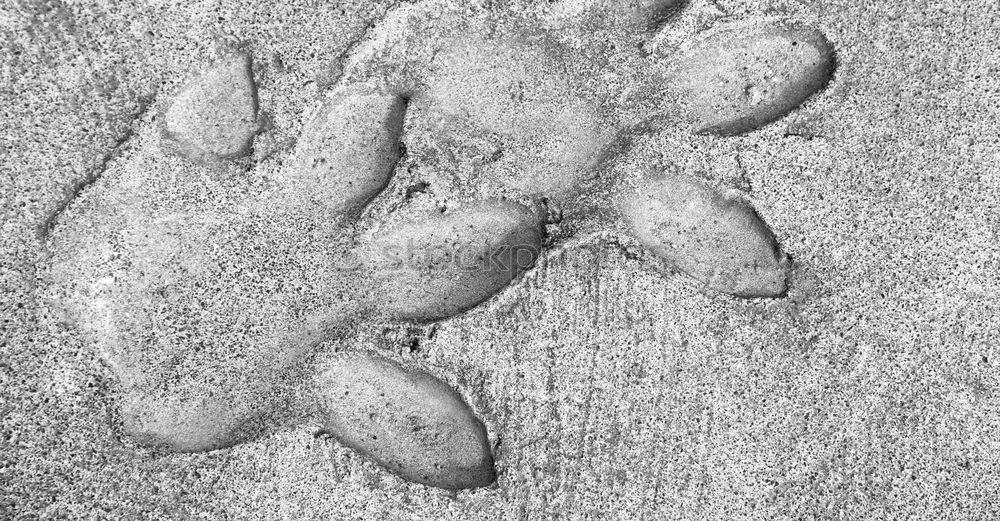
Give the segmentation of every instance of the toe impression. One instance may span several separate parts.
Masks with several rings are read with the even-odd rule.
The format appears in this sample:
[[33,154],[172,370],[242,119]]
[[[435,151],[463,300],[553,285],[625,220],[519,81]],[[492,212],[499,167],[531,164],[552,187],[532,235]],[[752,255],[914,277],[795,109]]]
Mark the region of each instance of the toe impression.
[[394,320],[424,322],[448,318],[476,306],[505,287],[520,273],[532,266],[540,253],[543,234],[540,214],[520,204],[499,200],[485,200],[445,215],[435,215],[424,221],[402,223],[381,233],[363,249],[364,262],[371,270],[376,289],[372,308]]
[[697,132],[721,135],[738,135],[757,129],[784,116],[826,85],[829,81],[835,66],[834,50],[828,40],[816,29],[798,25],[755,25],[744,23],[729,23],[709,30],[694,46],[682,54],[668,82],[677,89],[685,118],[692,124]]
[[407,103],[404,98],[395,94],[365,91],[347,88],[337,94],[307,127],[298,145],[289,176],[289,189],[314,201],[322,207],[339,214],[353,214],[358,212],[386,186],[400,157],[400,140]]
[[375,355],[363,353],[337,353],[323,364],[315,386],[321,421],[326,429],[342,443],[370,457],[387,469],[408,480],[445,489],[462,489],[486,486],[495,481],[494,462],[485,427],[457,392],[439,379],[419,369],[407,369],[394,362]]
[[646,182],[636,192],[620,200],[620,206],[636,238],[652,252],[717,291],[740,297],[778,297],[786,292],[790,261],[777,244],[772,232],[751,207],[741,199],[719,193],[702,182],[685,176],[666,174]]
[[253,138],[258,131],[256,86],[253,80],[249,55],[240,54],[221,61],[182,90],[166,111],[164,117],[164,132],[177,143],[182,154],[192,159],[204,160],[235,159],[249,153]]

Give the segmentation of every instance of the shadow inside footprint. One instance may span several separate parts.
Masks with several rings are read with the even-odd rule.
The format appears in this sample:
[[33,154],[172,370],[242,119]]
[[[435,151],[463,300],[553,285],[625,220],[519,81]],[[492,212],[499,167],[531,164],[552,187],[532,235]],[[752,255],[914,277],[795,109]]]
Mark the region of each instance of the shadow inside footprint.
[[129,393],[119,397],[119,404],[123,425],[123,430],[141,444],[177,452],[201,452],[229,447],[254,438],[263,430],[258,417],[250,411],[240,410],[240,402],[217,396],[183,397],[175,393],[162,397],[155,397],[142,393]]

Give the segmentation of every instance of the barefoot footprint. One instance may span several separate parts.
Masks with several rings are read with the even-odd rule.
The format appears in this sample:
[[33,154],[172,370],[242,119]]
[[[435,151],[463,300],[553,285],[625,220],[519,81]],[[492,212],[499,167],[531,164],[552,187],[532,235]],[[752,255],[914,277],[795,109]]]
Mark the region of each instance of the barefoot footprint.
[[[161,114],[125,146],[118,160],[61,215],[48,240],[47,293],[118,376],[122,429],[139,442],[176,451],[207,451],[251,440],[288,421],[285,405],[306,388],[308,414],[341,441],[408,480],[453,489],[486,486],[496,479],[486,427],[457,391],[430,373],[368,352],[314,352],[327,340],[349,342],[355,331],[375,324],[438,321],[463,313],[496,295],[535,263],[543,248],[561,247],[573,234],[604,230],[640,246],[669,273],[679,270],[718,292],[740,297],[781,297],[787,289],[790,262],[766,224],[737,192],[723,191],[696,176],[651,168],[611,168],[629,158],[629,143],[639,134],[664,131],[729,136],[753,131],[787,114],[829,82],[834,62],[832,47],[817,30],[793,22],[760,20],[719,23],[669,58],[644,51],[642,46],[684,6],[673,0],[610,1],[588,0],[492,10],[432,0],[397,8],[352,55],[347,68],[292,149],[255,162],[249,155],[261,126],[250,50],[224,55],[170,100],[161,100]],[[565,213],[563,233],[547,233],[557,207]],[[411,186],[402,197],[388,185]]]

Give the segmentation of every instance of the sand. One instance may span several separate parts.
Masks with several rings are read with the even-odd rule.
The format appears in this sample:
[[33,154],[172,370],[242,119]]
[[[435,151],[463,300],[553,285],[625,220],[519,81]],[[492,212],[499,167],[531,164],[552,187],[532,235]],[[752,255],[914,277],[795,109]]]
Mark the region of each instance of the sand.
[[[121,377],[56,300],[45,274],[52,261],[48,238],[101,198],[179,204],[196,193],[166,178],[128,190],[128,173],[103,175],[146,153],[159,117],[179,91],[220,56],[239,49],[252,55],[262,129],[249,156],[225,170],[234,180],[246,165],[260,165],[253,183],[197,202],[219,213],[267,188],[310,118],[370,36],[380,37],[391,2],[291,6],[227,1],[169,5],[122,2],[103,7],[57,2],[21,2],[0,9],[0,138],[2,222],[0,229],[0,414],[0,517],[19,519],[508,519],[561,517],[703,519],[900,518],[961,519],[997,517],[995,440],[1000,434],[996,371],[998,224],[996,52],[1000,8],[993,1],[896,3],[769,0],[760,2],[690,0],[644,47],[649,56],[667,61],[701,32],[731,20],[792,20],[820,29],[833,46],[838,66],[829,85],[786,116],[745,136],[721,137],[661,128],[639,135],[612,175],[650,166],[698,176],[719,189],[739,189],[793,261],[787,296],[775,299],[740,299],[714,291],[682,273],[670,273],[615,235],[589,188],[548,231],[555,243],[533,268],[489,301],[451,319],[419,326],[372,322],[346,336],[305,338],[314,358],[336,350],[373,350],[400,362],[425,368],[457,390],[487,427],[499,477],[490,487],[454,492],[407,482],[325,435],[322,425],[290,406],[261,436],[230,448],[184,455],[146,447],[122,430]],[[604,113],[567,100],[556,117],[514,146],[483,183],[468,185],[476,156],[491,153],[467,128],[422,126],[406,138],[413,157],[432,162],[435,143],[469,160],[455,178],[430,169],[424,189],[409,172],[398,173],[364,218],[376,228],[392,220],[392,204],[410,193],[417,207],[524,191],[507,173],[541,158],[530,147],[548,133],[563,167],[609,136],[579,122],[626,120],[661,102],[642,95]],[[597,99],[643,78],[637,63],[583,63],[595,81],[579,90]],[[319,244],[274,231],[252,235],[256,222],[243,229],[261,260],[297,250],[303,267]],[[555,73],[561,55],[540,55],[511,73],[531,78]],[[199,172],[176,157],[164,155],[149,171]],[[442,16],[426,34],[460,32],[464,20]],[[279,381],[294,402],[303,388],[296,375]],[[186,361],[236,373],[241,366],[195,358]],[[570,45],[587,27],[557,26]],[[500,14],[530,10],[522,5],[492,2]],[[249,313],[262,301],[231,301],[231,309]],[[453,82],[442,82],[433,91],[447,101]],[[564,190],[566,178],[555,176],[546,191]],[[629,73],[624,78],[605,75],[614,66]],[[188,215],[193,230],[208,218]],[[280,334],[291,319],[271,324]]]

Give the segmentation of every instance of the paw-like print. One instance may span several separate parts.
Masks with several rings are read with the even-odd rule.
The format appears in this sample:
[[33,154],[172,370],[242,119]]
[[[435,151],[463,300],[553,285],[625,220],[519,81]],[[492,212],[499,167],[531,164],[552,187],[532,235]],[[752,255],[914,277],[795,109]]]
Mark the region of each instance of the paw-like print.
[[481,487],[496,480],[490,438],[466,399],[432,371],[363,350],[336,350],[363,328],[445,320],[487,301],[532,267],[544,249],[564,247],[572,237],[599,232],[642,250],[655,268],[686,273],[716,291],[740,297],[780,297],[787,289],[790,261],[760,217],[743,198],[690,174],[636,164],[630,148],[641,136],[664,132],[724,137],[750,132],[784,116],[829,82],[834,60],[831,46],[817,30],[789,21],[758,20],[718,23],[669,56],[655,50],[651,38],[685,6],[679,0],[584,0],[493,7],[431,0],[398,8],[353,52],[340,80],[314,110],[295,145],[265,155],[254,145],[269,129],[258,103],[251,46],[228,49],[170,99],[163,99],[98,181],[82,193],[61,217],[50,235],[49,293],[117,375],[122,430],[139,442],[181,452],[226,448],[307,416],[339,440],[407,479],[445,488]]

